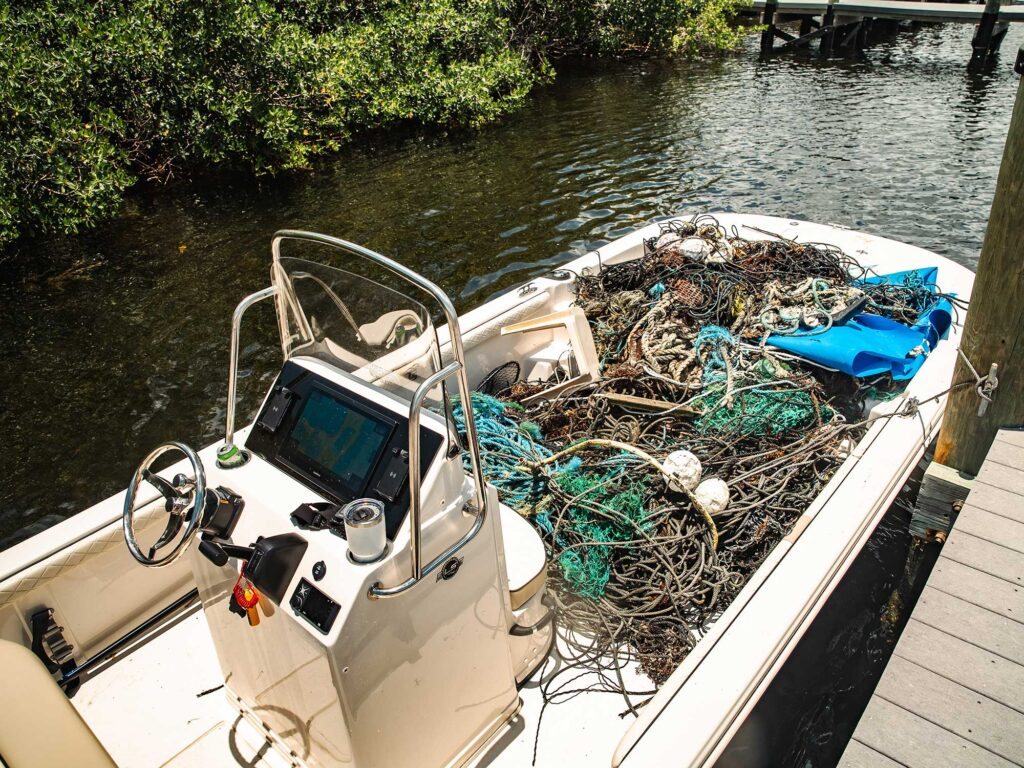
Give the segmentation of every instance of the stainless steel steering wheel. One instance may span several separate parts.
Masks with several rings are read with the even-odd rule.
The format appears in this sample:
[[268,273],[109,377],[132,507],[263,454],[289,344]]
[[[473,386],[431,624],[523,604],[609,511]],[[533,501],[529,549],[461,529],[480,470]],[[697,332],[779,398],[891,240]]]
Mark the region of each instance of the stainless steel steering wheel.
[[[126,494],[123,513],[123,530],[126,543],[133,557],[140,563],[148,567],[161,567],[169,565],[181,556],[197,534],[203,516],[206,494],[206,483],[203,465],[196,452],[182,442],[173,441],[160,445],[147,455],[137,469]],[[164,508],[168,515],[166,526],[158,539],[149,549],[148,554],[144,554],[137,541],[135,530],[135,518],[137,513],[151,501],[136,507],[139,489],[144,481],[153,486],[164,499]],[[155,461],[169,451],[179,451],[190,461],[193,478],[178,473],[171,482],[151,470]],[[167,554],[157,557],[157,551],[167,546],[183,528],[185,532]]]

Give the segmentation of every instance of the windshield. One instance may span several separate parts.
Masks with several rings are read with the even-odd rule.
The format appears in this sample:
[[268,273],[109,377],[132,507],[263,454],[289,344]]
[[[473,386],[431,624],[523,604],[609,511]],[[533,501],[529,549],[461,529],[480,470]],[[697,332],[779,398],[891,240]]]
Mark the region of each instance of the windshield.
[[[286,359],[300,355],[318,359],[409,402],[420,381],[438,370],[439,345],[430,314],[421,303],[366,276],[306,259],[286,255],[282,255],[275,263],[272,279],[277,289],[278,312],[283,351]],[[299,241],[285,241],[291,252],[302,250],[303,255],[318,254],[324,261],[346,257],[344,249],[324,244]],[[427,401],[439,402],[439,392]]]

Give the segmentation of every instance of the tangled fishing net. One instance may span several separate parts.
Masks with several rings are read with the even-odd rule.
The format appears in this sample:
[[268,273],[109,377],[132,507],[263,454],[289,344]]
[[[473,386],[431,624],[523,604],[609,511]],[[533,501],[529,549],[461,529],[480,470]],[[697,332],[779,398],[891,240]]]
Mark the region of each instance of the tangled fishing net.
[[[496,395],[476,393],[473,400],[486,478],[498,488],[500,499],[531,521],[542,535],[551,558],[548,593],[556,604],[565,666],[600,670],[612,689],[624,687],[620,670],[632,662],[657,686],[662,684],[831,478],[859,436],[866,398],[891,398],[899,389],[886,375],[867,382],[822,368],[766,344],[770,334],[813,334],[823,332],[856,310],[911,324],[936,301],[936,292],[910,278],[900,284],[867,284],[865,268],[834,246],[793,242],[776,236],[751,241],[727,232],[708,216],[671,223],[645,244],[645,256],[577,276],[577,302],[588,318],[600,360],[600,379],[549,398],[535,396],[553,382],[518,381]],[[717,484],[695,485],[694,469]],[[690,475],[672,475],[683,466]]]

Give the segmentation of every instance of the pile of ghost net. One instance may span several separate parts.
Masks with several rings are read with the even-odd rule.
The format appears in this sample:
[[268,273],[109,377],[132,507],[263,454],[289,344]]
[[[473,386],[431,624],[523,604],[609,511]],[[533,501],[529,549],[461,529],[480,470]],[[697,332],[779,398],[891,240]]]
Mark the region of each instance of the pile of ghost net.
[[[758,566],[812,502],[849,452],[866,398],[895,394],[891,380],[866,382],[820,368],[764,344],[769,334],[824,331],[851,306],[911,325],[935,298],[925,287],[859,284],[866,271],[835,247],[770,238],[749,240],[729,234],[708,216],[686,222],[672,222],[645,244],[645,257],[577,276],[577,302],[589,320],[601,363],[600,380],[557,396],[522,402],[556,382],[520,382],[473,396],[485,471],[504,502],[531,521],[542,534],[551,557],[548,592],[557,605],[564,669],[599,673],[605,690],[639,694],[651,692],[627,691],[621,671],[633,663],[658,686],[680,663],[710,621],[724,610]],[[561,695],[578,692],[569,684]]]

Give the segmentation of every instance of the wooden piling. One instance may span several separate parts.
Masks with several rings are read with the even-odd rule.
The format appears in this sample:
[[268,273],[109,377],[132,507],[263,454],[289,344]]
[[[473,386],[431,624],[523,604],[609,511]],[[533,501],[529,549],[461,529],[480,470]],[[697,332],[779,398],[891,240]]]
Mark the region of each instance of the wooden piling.
[[[977,27],[972,42],[972,48],[971,65],[983,64],[994,49],[993,45],[1000,5],[1000,0],[985,0],[985,10]],[[996,48],[1002,39],[1001,35],[995,44]]]
[[[973,385],[955,389],[949,397],[935,455],[937,462],[971,474],[977,473],[999,427],[1024,425],[1024,92],[1023,78],[1018,89],[977,272],[961,345],[962,352],[982,376],[986,375],[993,363],[998,365],[998,385],[983,415],[978,415],[980,399]],[[954,369],[953,382],[974,381],[974,376],[961,358]],[[1024,54],[1018,57],[1018,72],[1023,68]]]
[[829,0],[828,5],[822,17],[821,28],[824,32],[821,37],[820,45],[819,49],[821,53],[826,55],[831,53],[834,47],[835,35],[835,17],[834,0]]
[[768,0],[765,5],[762,17],[762,24],[766,26],[762,33],[760,44],[761,53],[770,53],[774,48],[775,28],[774,19],[777,8],[775,0]]

